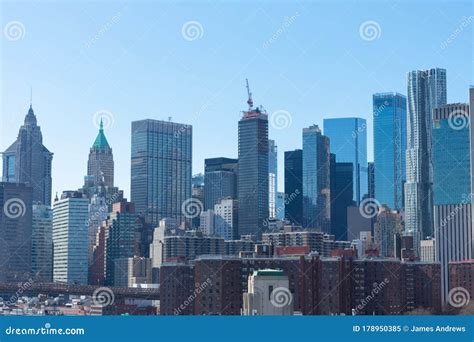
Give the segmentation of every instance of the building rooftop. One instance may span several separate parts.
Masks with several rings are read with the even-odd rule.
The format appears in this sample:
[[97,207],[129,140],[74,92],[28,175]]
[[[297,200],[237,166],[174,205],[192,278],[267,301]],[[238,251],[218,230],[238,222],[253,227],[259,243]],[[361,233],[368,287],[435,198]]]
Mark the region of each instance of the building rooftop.
[[283,276],[284,274],[282,270],[276,269],[263,269],[259,270],[255,270],[253,273],[254,276]]

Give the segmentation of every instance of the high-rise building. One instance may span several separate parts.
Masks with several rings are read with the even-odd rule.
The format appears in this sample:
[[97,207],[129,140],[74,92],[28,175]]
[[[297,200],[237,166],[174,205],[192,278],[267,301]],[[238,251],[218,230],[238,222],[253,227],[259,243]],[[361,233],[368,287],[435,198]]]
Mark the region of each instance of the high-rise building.
[[32,224],[32,188],[20,183],[12,183],[0,182],[0,282],[13,282],[28,280],[31,274],[31,246]]
[[401,210],[403,202],[403,192],[402,188],[405,180],[406,120],[406,96],[396,93],[378,93],[373,95],[373,120],[374,124],[373,129],[374,138],[375,190],[375,199],[382,204],[384,204],[395,210]]
[[428,70],[418,70],[409,72],[407,84],[407,139],[406,162],[405,205],[405,232],[413,236],[415,252],[419,254],[420,240],[433,235],[433,207],[432,184],[433,180],[432,173],[431,153],[432,143],[432,119],[433,109],[446,104],[446,70],[437,68]]
[[[197,205],[197,210],[202,210],[204,205],[204,195],[205,187],[204,182],[205,178],[204,174],[200,173],[192,176],[192,197]],[[195,217],[192,218],[191,223],[192,228],[195,229],[199,228],[200,224],[200,216],[196,213]]]
[[115,270],[116,268],[115,261],[120,258],[130,258],[136,256],[141,256],[139,250],[139,237],[141,234],[142,226],[133,204],[124,200],[114,204],[111,212],[105,222],[105,250],[106,284],[111,285],[115,285]]
[[274,140],[268,140],[269,146],[269,174],[268,178],[269,188],[269,218],[276,218],[277,214],[277,205],[278,179],[278,161],[277,146]]
[[391,209],[385,205],[383,205],[377,214],[374,229],[374,241],[381,257],[388,258],[395,258],[395,245],[396,237],[401,235],[402,229],[402,219],[400,213]]
[[330,157],[329,138],[323,135],[317,124],[303,129],[303,226],[306,228],[317,228],[327,233],[330,231]]
[[222,237],[226,240],[232,240],[237,238],[237,231],[238,223],[237,225],[238,213],[238,204],[237,200],[230,198],[224,198],[218,203],[214,206],[214,211],[215,215],[214,220],[214,233],[217,235]]
[[434,232],[436,248],[435,255],[441,266],[442,291],[443,303],[446,303],[449,287],[449,262],[473,259],[473,241],[474,237],[471,207],[472,207],[470,157],[469,104],[449,104],[433,110],[432,150],[433,186],[434,220]]
[[112,151],[105,136],[103,128],[103,123],[101,119],[100,123],[99,132],[90,150],[88,161],[87,174],[88,176],[92,176],[96,184],[100,183],[105,186],[112,187],[114,186],[114,163]]
[[285,218],[285,193],[283,192],[277,192],[276,201],[276,219],[279,220],[283,221]]
[[331,234],[335,235],[337,240],[347,240],[348,219],[347,208],[353,205],[353,163],[339,163],[335,162],[336,158],[334,154],[331,153],[331,173],[330,177],[331,183]]
[[187,220],[186,211],[182,208],[185,201],[191,199],[192,155],[192,126],[184,124],[147,119],[132,122],[131,169],[131,200],[135,205],[137,213],[144,216],[146,222],[156,226],[162,218],[176,218],[183,222]]
[[[33,188],[33,203],[51,205],[52,180],[51,175],[52,162],[53,154],[43,145],[41,129],[37,124],[37,120],[31,105],[25,118],[24,123],[20,128],[17,139],[3,154],[3,181],[7,182],[22,183]],[[31,214],[31,207],[28,209]]]
[[284,174],[285,180],[285,219],[296,225],[303,225],[303,152],[300,148],[296,150],[285,152],[284,168],[285,168]]
[[88,200],[83,194],[76,191],[64,191],[60,199],[55,200],[53,207],[53,281],[58,282],[87,284],[88,276]]
[[33,205],[33,207],[31,245],[32,249],[31,256],[32,254],[32,273],[39,282],[52,282],[53,278],[53,251],[52,228],[52,211],[50,207],[45,205]]
[[269,158],[268,154],[269,150],[268,143],[268,116],[265,110],[261,107],[253,108],[253,102],[249,91],[248,105],[249,104],[248,110],[244,111],[243,115],[238,124],[238,199],[239,203],[238,218],[238,232],[239,236],[252,234],[260,237],[265,228],[265,223],[269,216],[269,197],[268,166]]
[[228,197],[237,198],[237,179],[238,159],[220,157],[218,158],[211,158],[205,159],[204,200],[204,210],[214,209],[214,205],[218,203],[220,199]]
[[331,149],[331,153],[336,154],[336,162],[352,162],[354,167],[353,184],[353,199],[358,205],[368,192],[367,157],[367,126],[365,118],[344,118],[324,119],[324,134],[330,139]]

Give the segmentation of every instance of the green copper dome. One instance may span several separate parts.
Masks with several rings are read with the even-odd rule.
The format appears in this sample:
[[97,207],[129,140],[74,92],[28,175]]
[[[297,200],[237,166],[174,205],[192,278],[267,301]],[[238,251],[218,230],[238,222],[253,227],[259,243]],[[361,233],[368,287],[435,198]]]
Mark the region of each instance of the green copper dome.
[[110,147],[105,136],[103,128],[103,123],[102,118],[100,124],[99,132],[96,138],[92,147],[94,149],[110,149]]

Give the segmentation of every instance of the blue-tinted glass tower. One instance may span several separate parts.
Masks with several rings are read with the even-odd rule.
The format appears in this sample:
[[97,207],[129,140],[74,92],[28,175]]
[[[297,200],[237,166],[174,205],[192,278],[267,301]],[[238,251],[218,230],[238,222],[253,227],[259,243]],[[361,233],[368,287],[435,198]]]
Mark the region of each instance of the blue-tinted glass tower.
[[285,209],[285,219],[296,225],[303,225],[303,152],[300,148],[292,151],[286,151],[284,156],[285,200],[286,198]]
[[373,95],[374,148],[375,180],[375,198],[382,204],[388,205],[391,209],[400,210],[403,204],[403,192],[402,188],[405,180],[405,161],[406,139],[406,96],[396,93],[379,93]]
[[367,152],[367,127],[365,119],[353,117],[354,118],[344,118],[324,119],[324,134],[330,139],[331,145],[331,153],[336,154],[336,162],[348,162],[352,163],[354,168],[353,183],[354,188],[353,193],[353,200],[358,204],[368,192]]

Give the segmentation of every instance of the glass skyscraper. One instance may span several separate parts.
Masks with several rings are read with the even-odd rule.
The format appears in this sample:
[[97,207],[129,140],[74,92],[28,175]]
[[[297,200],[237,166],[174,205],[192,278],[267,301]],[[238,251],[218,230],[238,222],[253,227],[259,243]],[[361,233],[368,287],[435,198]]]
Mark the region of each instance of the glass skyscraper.
[[324,134],[330,139],[331,149],[331,153],[336,154],[336,162],[348,162],[352,163],[354,167],[353,184],[353,200],[358,204],[368,192],[367,152],[367,129],[366,120],[361,118],[351,117],[353,118],[344,118],[324,119]]
[[265,228],[265,221],[269,216],[269,184],[268,180],[269,172],[268,117],[267,113],[259,108],[253,109],[251,103],[251,99],[249,99],[249,110],[245,111],[238,125],[238,170],[238,199],[239,203],[238,218],[238,230],[239,236],[250,234],[260,236]]
[[192,126],[166,121],[148,119],[132,122],[131,163],[131,200],[135,205],[136,212],[144,216],[147,223],[157,226],[162,218],[176,218],[181,222],[188,221],[182,209],[183,203],[191,197],[192,159]]
[[403,192],[402,188],[404,183],[405,177],[406,123],[406,96],[396,93],[378,93],[373,95],[373,120],[374,124],[373,128],[374,136],[375,192],[375,197],[381,204],[385,204],[392,209],[399,210],[402,208],[403,200]]
[[446,104],[446,70],[437,68],[428,70],[417,70],[408,73],[407,88],[407,139],[406,162],[405,205],[405,231],[413,236],[415,250],[419,255],[420,240],[433,235],[433,207],[432,184],[433,179],[431,158],[432,140],[432,119],[433,109]]
[[237,178],[238,160],[230,158],[220,157],[218,158],[211,158],[205,159],[204,191],[204,210],[213,210],[215,205],[218,204],[221,199],[229,197],[235,199],[237,198]]
[[284,155],[284,161],[285,193],[285,219],[296,225],[303,225],[303,152],[300,148],[292,151],[286,151]]
[[433,114],[432,145],[433,184],[434,220],[434,229],[436,252],[435,251],[436,260],[441,263],[442,297],[445,304],[449,289],[449,262],[468,260],[472,259],[473,253],[472,249],[473,239],[471,208],[471,184],[470,159],[469,104],[450,104],[434,109]]
[[330,232],[330,164],[329,138],[323,135],[317,124],[303,129],[303,226],[306,228],[316,228],[328,233]]

